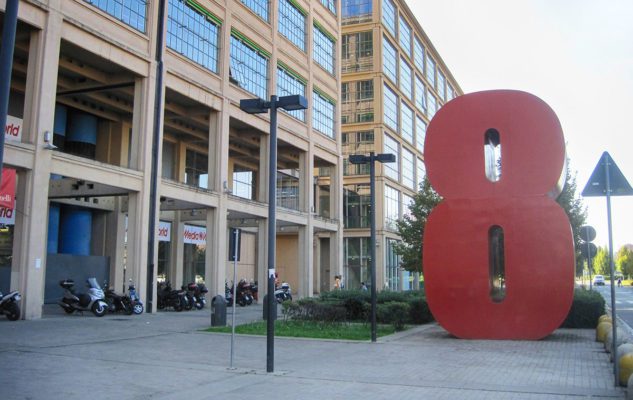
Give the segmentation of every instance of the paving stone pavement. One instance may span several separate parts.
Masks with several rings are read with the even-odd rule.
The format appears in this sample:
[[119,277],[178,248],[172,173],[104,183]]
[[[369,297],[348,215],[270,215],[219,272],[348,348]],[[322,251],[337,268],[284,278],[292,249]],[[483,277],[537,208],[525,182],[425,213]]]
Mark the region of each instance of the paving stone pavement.
[[[109,315],[99,319],[89,314],[68,316],[50,311],[41,320],[12,322],[0,319],[0,400],[51,399],[218,399],[223,398],[278,399],[530,399],[625,398],[625,389],[614,387],[613,370],[601,343],[594,342],[594,331],[560,329],[542,341],[476,341],[455,339],[434,323],[380,339],[378,343],[280,338],[275,338],[275,373],[266,373],[266,337],[237,335],[235,341],[234,369],[229,369],[230,335],[200,332],[210,324],[209,310],[178,313],[166,312],[136,316]],[[237,323],[261,318],[261,306],[238,308],[236,315]]]

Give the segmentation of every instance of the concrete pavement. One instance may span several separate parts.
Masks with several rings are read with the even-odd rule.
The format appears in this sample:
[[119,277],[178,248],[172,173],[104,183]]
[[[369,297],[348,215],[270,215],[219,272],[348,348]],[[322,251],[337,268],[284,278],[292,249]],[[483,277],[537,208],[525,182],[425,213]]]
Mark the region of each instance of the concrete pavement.
[[[594,330],[559,330],[542,341],[471,341],[455,339],[434,323],[381,339],[379,343],[275,338],[275,373],[266,374],[266,337],[236,336],[235,370],[229,370],[230,335],[199,332],[209,326],[210,312],[206,311],[166,312],[136,316],[113,315],[97,318],[90,314],[69,316],[52,312],[40,320],[12,322],[0,319],[0,399],[220,399],[224,398],[279,399],[535,399],[625,398],[624,389],[614,387],[612,367],[601,343],[594,342]],[[237,309],[238,322],[261,318],[261,305]]]

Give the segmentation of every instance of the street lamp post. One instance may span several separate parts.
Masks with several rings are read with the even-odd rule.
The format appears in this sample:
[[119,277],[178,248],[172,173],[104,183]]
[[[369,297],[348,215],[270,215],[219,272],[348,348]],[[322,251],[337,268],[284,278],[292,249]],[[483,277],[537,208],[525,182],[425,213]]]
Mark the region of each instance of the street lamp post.
[[265,113],[270,109],[270,131],[269,154],[268,207],[268,271],[267,304],[267,372],[274,372],[274,318],[273,307],[276,307],[275,302],[274,290],[275,276],[276,220],[276,188],[277,166],[277,109],[282,108],[288,111],[307,109],[307,100],[304,96],[298,95],[285,96],[279,97],[272,95],[269,102],[259,98],[253,99],[240,99],[240,109],[250,114]]
[[370,255],[371,283],[371,341],[376,343],[376,299],[377,295],[376,290],[376,235],[375,200],[375,161],[383,163],[389,163],[397,161],[394,154],[375,154],[371,151],[369,156],[361,155],[350,155],[349,160],[351,164],[369,164],[370,168],[370,207],[371,211],[370,226],[370,246],[371,250]]

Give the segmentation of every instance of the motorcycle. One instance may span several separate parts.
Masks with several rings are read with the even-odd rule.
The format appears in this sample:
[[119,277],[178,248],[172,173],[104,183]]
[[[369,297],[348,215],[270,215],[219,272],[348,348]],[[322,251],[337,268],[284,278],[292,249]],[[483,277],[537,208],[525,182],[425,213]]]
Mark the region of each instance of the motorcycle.
[[74,290],[74,281],[70,279],[62,280],[58,283],[64,290],[64,297],[58,303],[64,310],[66,313],[70,314],[76,311],[82,312],[90,310],[95,316],[100,317],[104,316],[108,310],[108,305],[104,298],[104,292],[94,277],[87,279],[88,293],[76,293]]
[[278,303],[281,303],[288,300],[292,301],[291,289],[289,284],[287,282],[283,282],[280,286],[275,288],[275,290],[274,294],[276,299]]
[[167,307],[173,307],[174,310],[178,312],[182,311],[188,304],[188,301],[184,291],[180,290],[173,290],[169,282],[162,282],[158,284],[158,288],[157,299],[158,297],[157,306],[158,309],[163,309]]
[[185,299],[186,301],[184,305],[184,309],[188,311],[192,309],[196,300],[192,291],[189,291],[187,285],[182,285],[180,290],[184,293]]
[[135,286],[131,278],[129,281],[128,291],[128,295],[132,303],[133,309],[133,313],[139,315],[137,314],[142,314],[144,310],[144,307],[142,302],[136,291]]
[[203,308],[206,304],[205,294],[209,292],[205,285],[201,283],[197,284],[192,282],[187,285],[187,290],[191,295],[195,308],[199,310]]
[[250,290],[250,285],[243,279],[237,283],[236,297],[235,295],[237,304],[243,307],[252,304],[253,300],[253,297]]
[[0,291],[0,314],[5,314],[8,320],[15,321],[20,318],[20,309],[18,304],[21,299],[21,296],[18,291],[14,291],[4,295]]
[[131,299],[125,295],[120,295],[116,293],[113,289],[108,287],[106,282],[104,283],[105,291],[104,289],[105,300],[108,305],[108,310],[112,313],[121,311],[127,315],[131,315],[133,312],[133,307]]

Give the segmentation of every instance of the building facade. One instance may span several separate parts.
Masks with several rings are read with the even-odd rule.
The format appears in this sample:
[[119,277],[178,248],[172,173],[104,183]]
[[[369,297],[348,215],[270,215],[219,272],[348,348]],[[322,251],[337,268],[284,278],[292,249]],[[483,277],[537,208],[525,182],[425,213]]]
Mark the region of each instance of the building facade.
[[[17,170],[16,203],[0,235],[0,290],[18,289],[23,295],[23,318],[40,318],[44,304],[57,302],[62,293],[56,282],[65,278],[85,279],[88,274],[106,280],[119,292],[132,278],[145,301],[155,310],[156,283],[167,279],[175,288],[190,281],[205,281],[212,295],[224,293],[225,282],[233,280],[228,248],[230,228],[242,228],[237,278],[266,282],[268,170],[277,168],[277,273],[301,298],[330,288],[336,274],[342,274],[343,238],[343,146],[340,133],[341,105],[338,94],[341,81],[340,5],[330,0],[156,0],[20,0],[8,115],[20,125],[21,135],[5,142],[4,167]],[[308,110],[278,112],[278,164],[269,166],[269,115],[250,115],[240,110],[239,99],[300,94],[308,98]]]
[[394,244],[400,240],[396,228],[396,221],[408,213],[408,207],[425,176],[424,157],[424,143],[426,128],[436,112],[443,104],[462,93],[460,88],[404,0],[342,0],[341,10],[342,74],[341,109],[344,186],[344,280],[349,288],[355,288],[370,280],[370,204],[369,165],[355,165],[348,162],[349,154],[390,153],[396,155],[396,162],[388,164],[376,163],[376,268],[378,289],[408,290],[417,287],[418,277],[400,269],[399,257],[394,253]]

